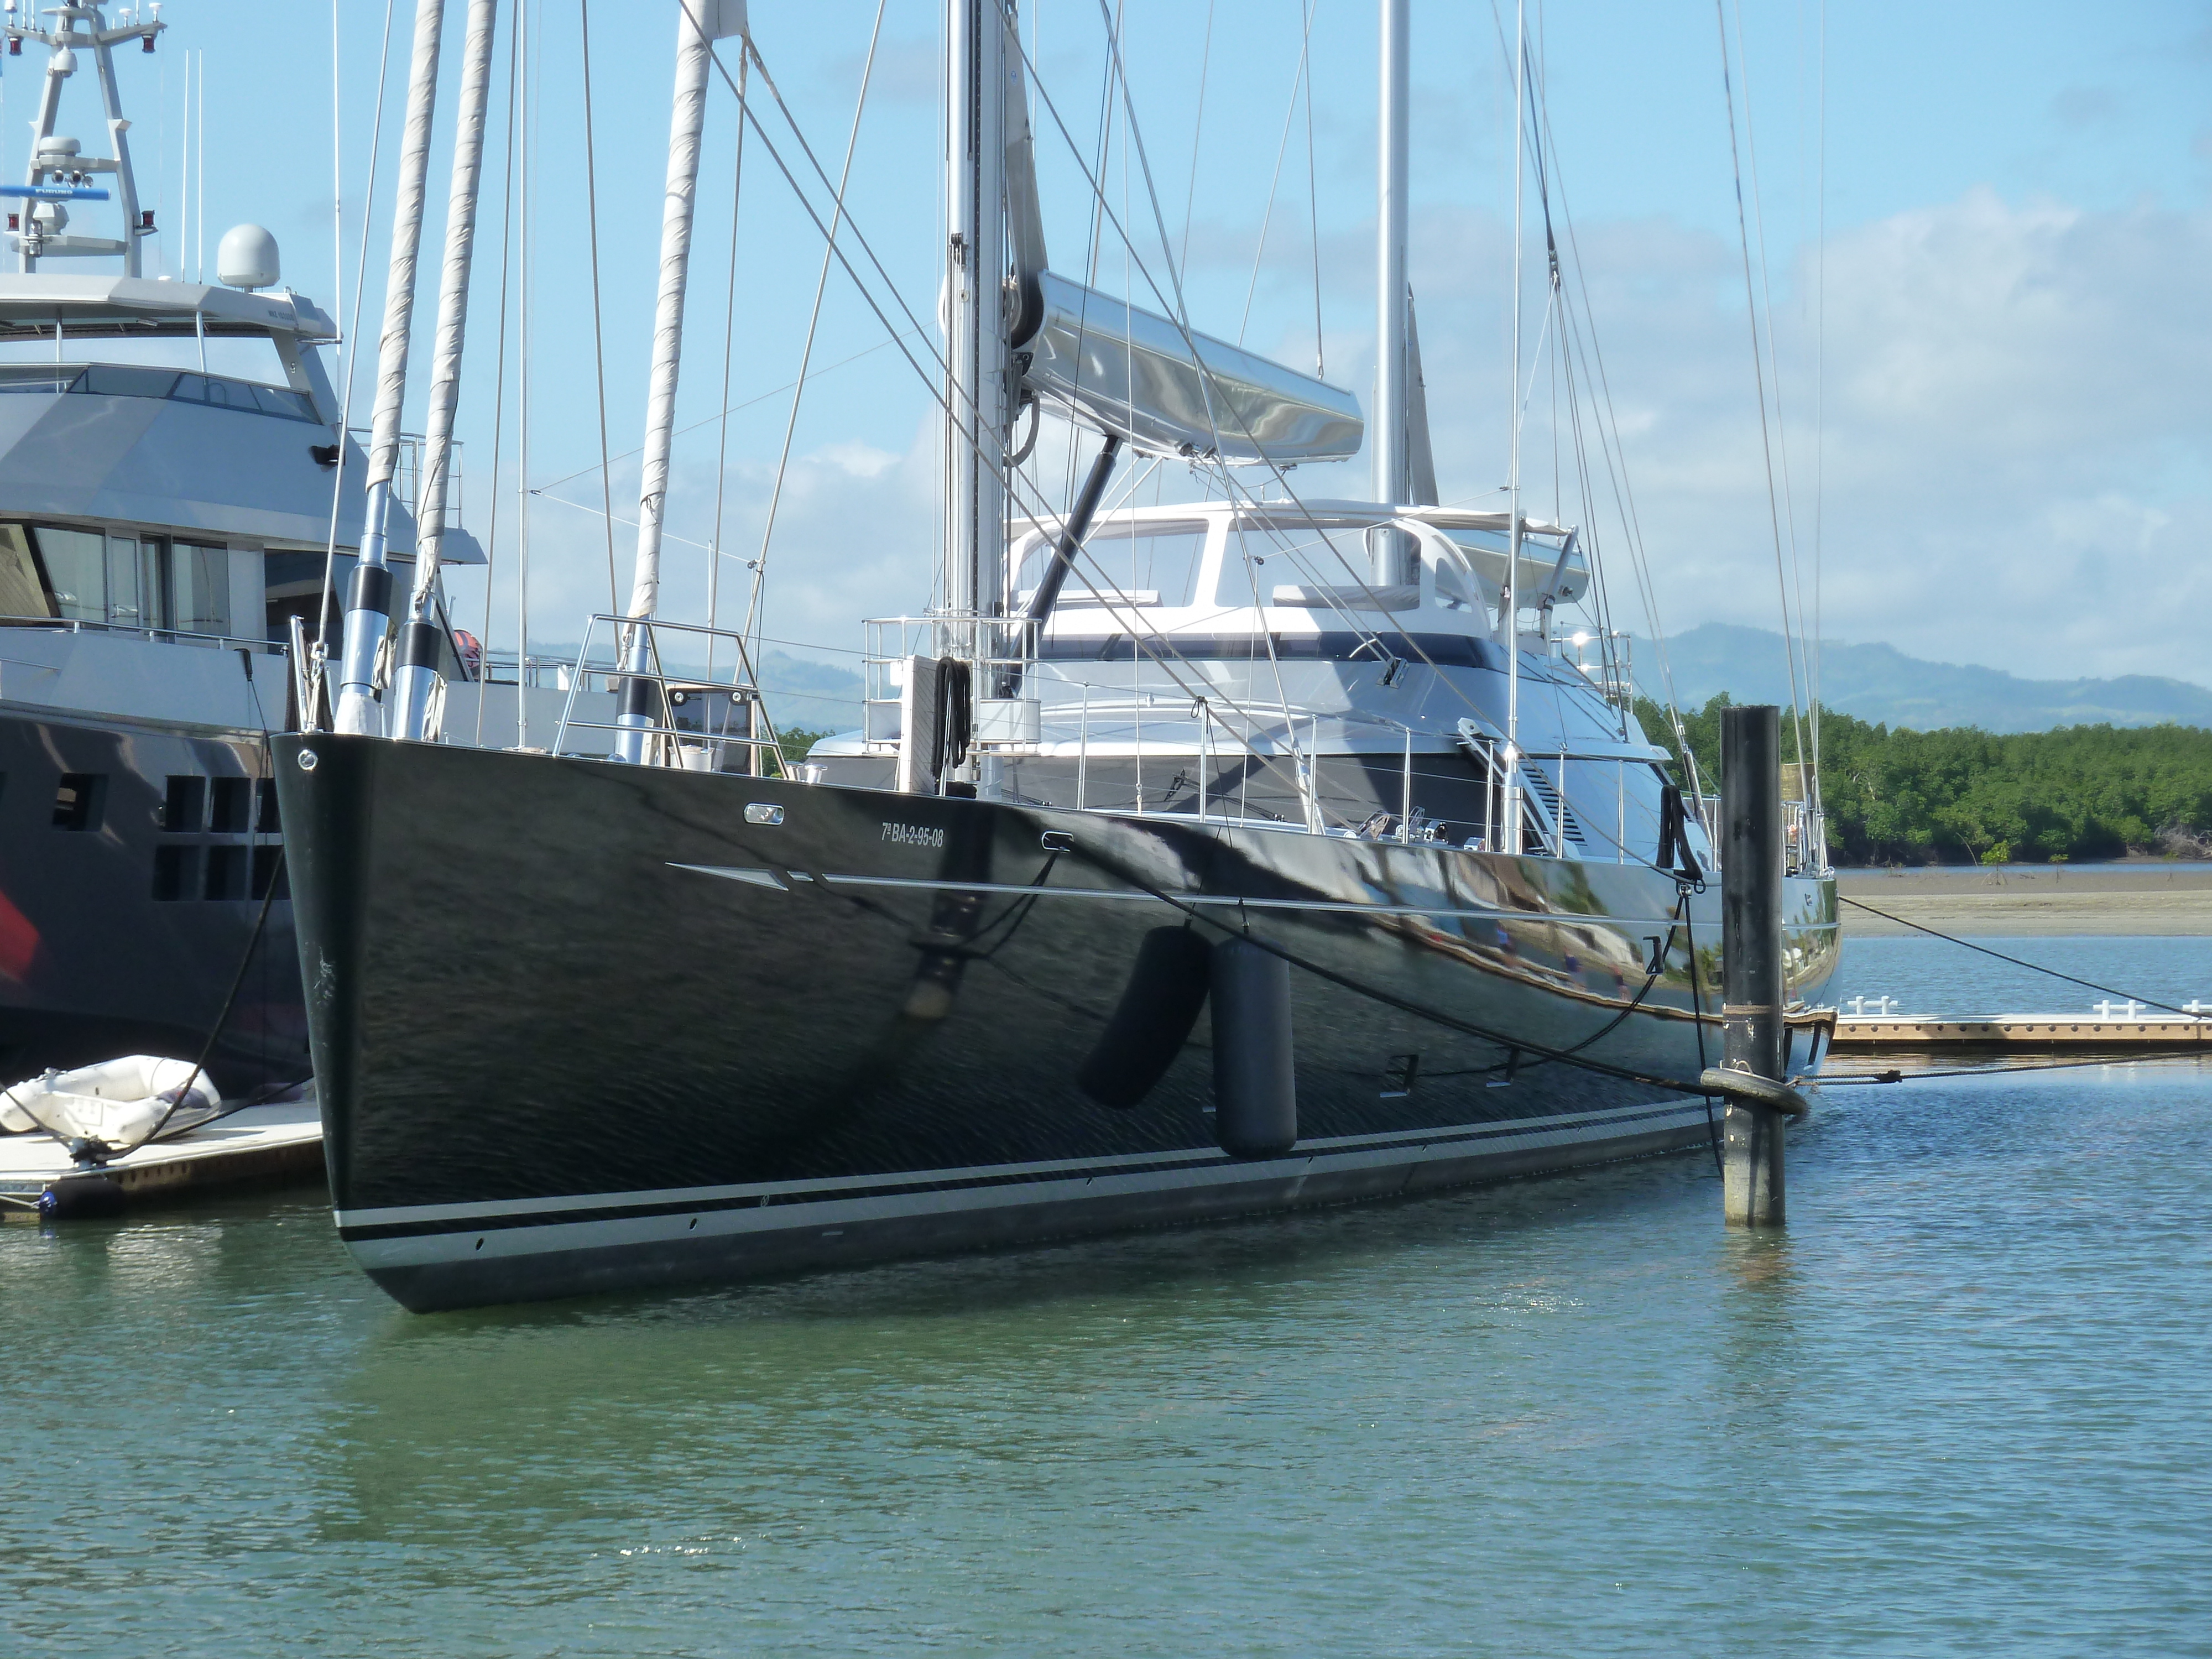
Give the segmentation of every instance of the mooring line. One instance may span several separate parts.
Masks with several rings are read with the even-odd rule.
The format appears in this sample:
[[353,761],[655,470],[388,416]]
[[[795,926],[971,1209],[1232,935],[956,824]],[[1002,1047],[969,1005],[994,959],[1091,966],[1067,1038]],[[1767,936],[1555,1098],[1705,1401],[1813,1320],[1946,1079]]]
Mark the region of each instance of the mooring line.
[[1880,909],[1838,892],[1838,901],[1898,924],[1965,948],[2073,984],[2120,997],[2145,1006],[2191,1018],[2190,1011],[2083,979],[1986,947]]

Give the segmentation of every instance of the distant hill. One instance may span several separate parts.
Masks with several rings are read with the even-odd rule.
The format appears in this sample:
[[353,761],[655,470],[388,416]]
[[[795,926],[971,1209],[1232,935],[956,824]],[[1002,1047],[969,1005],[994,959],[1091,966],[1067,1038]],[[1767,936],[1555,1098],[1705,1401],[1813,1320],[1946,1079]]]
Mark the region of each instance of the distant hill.
[[769,648],[757,665],[769,716],[780,732],[789,730],[844,732],[858,727],[861,722],[862,679],[857,671],[795,657],[781,649]]
[[[2035,680],[1994,669],[1924,662],[1883,644],[1847,644],[1831,641],[1822,650],[1820,699],[1825,705],[1871,722],[1923,730],[1967,725],[1996,733],[2036,732],[2087,723],[2142,727],[2166,723],[2212,727],[2212,689],[2162,677],[2130,676],[2107,679]],[[1674,638],[1667,647],[1678,697],[1692,708],[1724,691],[1736,702],[1790,703],[1789,674],[1782,635],[1768,630],[1708,623]],[[1663,696],[1657,650],[1640,639],[1633,646],[1636,679],[1644,696]]]
[[[780,732],[786,730],[842,732],[857,728],[861,723],[862,678],[857,669],[858,657],[851,658],[855,667],[842,667],[792,655],[781,648],[769,647],[756,664],[770,718]],[[533,656],[540,660],[574,659],[578,650],[574,643],[533,643]],[[703,659],[690,659],[671,653],[663,666],[671,676],[703,674]],[[718,681],[730,678],[731,667],[726,646],[714,673]],[[595,648],[594,662],[611,661],[605,647]]]

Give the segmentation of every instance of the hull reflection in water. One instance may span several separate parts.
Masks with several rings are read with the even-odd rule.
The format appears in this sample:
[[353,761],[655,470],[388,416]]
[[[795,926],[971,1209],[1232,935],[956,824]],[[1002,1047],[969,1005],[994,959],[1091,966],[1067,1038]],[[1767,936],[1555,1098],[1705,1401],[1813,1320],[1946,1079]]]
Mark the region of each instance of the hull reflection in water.
[[[1705,1103],[1643,1079],[1694,1078],[1700,1058],[1692,956],[1717,1053],[1718,892],[1678,899],[1673,879],[1650,866],[1498,855],[1149,816],[1085,812],[318,734],[276,743],[332,1190],[341,1233],[358,1263],[406,1306],[429,1309],[798,1269],[1387,1195],[1697,1146],[1710,1133]],[[1790,884],[1792,993],[1825,981],[1835,958],[1832,883]],[[1292,1116],[1261,1072],[1278,1060],[1296,1079]]]

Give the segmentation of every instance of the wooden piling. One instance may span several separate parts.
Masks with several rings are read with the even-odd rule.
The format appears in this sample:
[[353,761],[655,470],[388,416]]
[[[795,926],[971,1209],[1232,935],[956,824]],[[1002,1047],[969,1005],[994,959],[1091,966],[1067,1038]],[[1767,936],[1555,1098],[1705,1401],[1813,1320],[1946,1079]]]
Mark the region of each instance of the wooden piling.
[[[1781,1083],[1784,1079],[1784,990],[1782,921],[1784,829],[1781,806],[1778,709],[1772,705],[1724,708],[1722,723],[1723,1068]],[[1783,1113],[1735,1096],[1724,1106],[1723,1158],[1724,1212],[1727,1224],[1752,1227],[1780,1226],[1785,1219]]]

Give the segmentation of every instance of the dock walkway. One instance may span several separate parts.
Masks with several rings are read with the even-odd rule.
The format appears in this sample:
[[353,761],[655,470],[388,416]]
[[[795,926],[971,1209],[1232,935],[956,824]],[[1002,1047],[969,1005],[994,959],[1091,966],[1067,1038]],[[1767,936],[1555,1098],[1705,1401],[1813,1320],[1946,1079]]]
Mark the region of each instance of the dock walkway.
[[112,1181],[112,1190],[100,1187],[98,1208],[127,1207],[226,1186],[312,1177],[321,1171],[323,1152],[318,1103],[310,1091],[305,1097],[245,1109],[177,1137],[137,1149],[100,1169],[78,1170],[59,1142],[42,1133],[0,1136],[0,1213],[39,1213],[50,1190],[64,1208],[71,1197],[93,1197],[93,1185]]
[[2142,1019],[2049,1014],[2003,1014],[1966,1018],[1927,1016],[1841,1017],[1837,1021],[1829,1051],[1839,1059],[1888,1054],[2112,1054],[2116,1056],[2151,1052],[2212,1054],[2212,1018],[2179,1015]]

